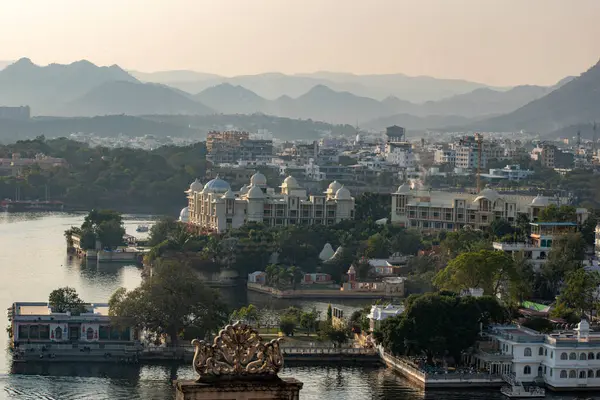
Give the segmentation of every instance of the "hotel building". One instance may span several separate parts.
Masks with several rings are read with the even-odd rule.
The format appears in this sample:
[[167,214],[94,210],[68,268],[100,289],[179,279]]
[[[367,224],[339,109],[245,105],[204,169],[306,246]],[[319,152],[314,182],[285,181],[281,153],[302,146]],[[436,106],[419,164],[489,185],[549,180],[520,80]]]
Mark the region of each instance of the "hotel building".
[[229,183],[217,177],[203,186],[197,179],[186,192],[188,199],[188,206],[181,211],[180,220],[207,230],[221,232],[240,227],[248,222],[258,222],[269,226],[310,225],[315,224],[332,225],[346,219],[354,219],[354,199],[347,188],[335,181],[331,183],[324,195],[307,195],[307,191],[299,185],[294,177],[288,176],[283,182],[278,193],[267,185],[266,177],[260,173],[255,173],[250,180],[250,185],[245,185],[237,192],[232,191]]
[[436,191],[418,190],[412,189],[410,185],[404,184],[391,194],[392,202],[391,222],[402,226],[424,230],[455,230],[468,226],[479,229],[483,229],[489,226],[491,222],[497,219],[506,219],[510,224],[515,224],[518,214],[526,214],[530,221],[536,221],[540,210],[551,204],[561,205],[567,204],[568,198],[559,198],[539,196],[505,195],[490,189],[484,189],[478,194]]

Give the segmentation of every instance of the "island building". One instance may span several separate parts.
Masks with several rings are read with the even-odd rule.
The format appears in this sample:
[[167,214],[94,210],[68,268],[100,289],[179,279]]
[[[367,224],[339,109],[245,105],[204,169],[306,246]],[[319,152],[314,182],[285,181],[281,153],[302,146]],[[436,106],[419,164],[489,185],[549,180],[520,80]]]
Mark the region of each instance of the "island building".
[[551,204],[560,205],[568,204],[569,199],[565,197],[530,196],[509,194],[501,194],[491,189],[487,188],[476,194],[464,192],[451,192],[416,189],[405,183],[400,186],[391,196],[392,205],[391,222],[402,226],[424,230],[447,230],[451,231],[461,229],[467,226],[478,229],[485,229],[496,219],[506,219],[511,225],[515,225],[519,214],[524,214],[532,221],[536,221],[540,211]]
[[10,158],[0,158],[0,176],[13,176],[18,177],[22,175],[25,169],[37,165],[43,170],[48,170],[57,167],[66,167],[68,164],[65,159],[61,158],[50,157],[40,153],[36,154],[34,158],[21,158],[20,153],[13,153]]
[[387,305],[372,305],[370,312],[367,316],[370,322],[370,330],[373,331],[379,330],[383,321],[389,318],[399,316],[405,311],[405,307],[402,305],[397,305],[389,304]]
[[512,325],[504,326],[493,326],[488,332],[484,333],[485,340],[479,343],[479,348],[475,356],[475,363],[483,368],[490,367],[492,374],[506,374],[521,382],[527,383],[543,381],[551,390],[563,390],[600,389],[600,333],[591,331],[589,323],[583,319],[575,329],[559,331],[548,334],[543,334],[521,326]]
[[180,220],[208,231],[223,232],[241,227],[248,222],[262,223],[268,226],[306,225],[320,224],[333,225],[343,220],[354,218],[355,202],[348,189],[334,180],[322,195],[308,195],[306,190],[300,186],[294,177],[288,176],[283,182],[278,192],[268,187],[266,177],[258,171],[251,177],[249,185],[245,185],[238,191],[233,191],[228,183],[217,176],[203,186],[197,179],[186,192],[188,199],[188,206],[181,211]]
[[43,345],[67,343],[71,348],[71,344],[82,344],[96,348],[109,344],[125,346],[134,346],[139,341],[139,332],[132,328],[118,328],[112,325],[108,312],[109,308],[108,304],[103,303],[85,304],[83,312],[78,315],[74,315],[69,312],[55,312],[49,304],[44,302],[15,302],[8,310],[12,347],[24,350],[31,346],[36,347]]

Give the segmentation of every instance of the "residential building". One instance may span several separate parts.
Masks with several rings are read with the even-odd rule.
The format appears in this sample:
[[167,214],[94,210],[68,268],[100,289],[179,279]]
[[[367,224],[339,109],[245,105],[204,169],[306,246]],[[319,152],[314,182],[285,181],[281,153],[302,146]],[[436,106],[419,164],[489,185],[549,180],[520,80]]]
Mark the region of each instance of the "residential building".
[[255,271],[255,272],[248,274],[248,282],[250,283],[254,283],[264,285],[266,284],[266,273],[263,271]]
[[354,219],[354,200],[348,189],[333,181],[323,195],[307,195],[307,191],[300,186],[294,177],[288,176],[283,182],[278,193],[272,188],[268,188],[266,177],[258,172],[251,177],[249,186],[245,185],[238,191],[232,191],[229,184],[217,176],[203,186],[197,179],[186,192],[188,197],[189,223],[205,230],[222,232],[240,227],[248,222],[258,222],[269,226],[308,225],[317,224],[332,225],[346,219]]
[[519,181],[525,179],[534,174],[534,171],[521,169],[519,165],[507,165],[500,169],[489,169],[489,174],[481,174],[481,177],[491,180],[500,180]]
[[528,383],[542,380],[551,390],[563,390],[600,389],[600,333],[591,331],[589,324],[586,320],[582,320],[575,329],[543,334],[521,326],[494,326],[486,334],[487,341],[480,343],[479,350],[475,357],[478,365],[491,368],[491,374],[507,374],[513,376],[517,381]]
[[215,164],[235,164],[239,162],[246,162],[264,164],[271,161],[273,153],[273,143],[272,139],[263,139],[253,138],[248,132],[228,131],[222,132],[212,131],[208,133],[206,142],[207,150],[207,160]]
[[109,305],[104,303],[85,304],[83,312],[78,315],[67,312],[57,312],[46,302],[18,302],[13,304],[9,311],[10,326],[13,344],[23,349],[30,345],[49,344],[53,343],[84,344],[111,344],[132,345],[139,340],[139,333],[136,329],[127,327],[123,328],[114,326],[108,313]]
[[406,140],[406,132],[405,128],[395,125],[389,127],[388,128],[387,126],[385,135],[388,143],[394,143],[405,142]]
[[456,150],[452,149],[438,149],[434,151],[434,162],[437,164],[448,164],[454,166],[456,162]]
[[488,155],[482,148],[481,155],[481,161],[480,159],[479,144],[474,136],[467,136],[460,139],[458,143],[453,145],[453,147],[456,153],[455,158],[455,166],[459,168],[471,169],[484,168],[487,166]]
[[526,214],[530,220],[535,221],[540,210],[551,204],[567,204],[568,198],[554,198],[539,196],[530,196],[501,194],[491,189],[484,189],[478,194],[423,190],[412,189],[410,185],[404,183],[392,195],[392,205],[391,222],[402,226],[424,230],[456,230],[468,226],[479,229],[486,229],[495,219],[504,219],[515,225],[518,214]]
[[0,176],[4,175],[21,176],[24,169],[36,165],[40,167],[41,169],[46,170],[56,167],[64,167],[68,165],[67,161],[62,158],[50,157],[40,153],[36,154],[34,158],[21,158],[20,153],[13,153],[10,158],[0,158]]
[[505,252],[514,256],[516,253],[520,253],[536,267],[546,262],[549,253],[552,247],[553,241],[556,237],[564,234],[577,232],[578,225],[583,224],[589,215],[587,209],[581,208],[577,208],[577,222],[530,222],[531,230],[530,238],[528,242],[493,242],[494,249]]
[[415,167],[415,158],[412,149],[412,145],[406,141],[405,132],[404,128],[395,125],[390,127],[386,128],[386,136],[387,140],[385,146],[384,154],[387,162],[405,168]]
[[542,166],[549,168],[555,168],[555,153],[557,149],[554,145],[544,143],[544,144],[538,146],[532,150],[530,155],[531,159],[541,162]]
[[301,284],[329,284],[334,283],[330,274],[322,273],[306,273],[308,274],[304,274]]
[[596,225],[595,232],[595,251],[596,257],[600,259],[600,223]]

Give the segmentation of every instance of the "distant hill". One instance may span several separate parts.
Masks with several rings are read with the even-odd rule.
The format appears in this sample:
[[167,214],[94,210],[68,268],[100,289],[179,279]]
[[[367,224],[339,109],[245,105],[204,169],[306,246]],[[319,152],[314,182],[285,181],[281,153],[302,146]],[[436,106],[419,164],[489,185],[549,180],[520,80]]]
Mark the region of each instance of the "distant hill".
[[230,114],[240,113],[243,114],[250,114],[258,112],[266,112],[268,101],[251,91],[240,86],[234,86],[228,83],[222,84],[208,88],[192,97],[197,101],[223,113]]
[[243,75],[232,77],[225,77],[191,71],[167,71],[152,73],[143,73],[132,71],[132,75],[145,82],[163,83],[191,93],[197,93],[209,87],[225,83],[243,87],[266,99],[273,100],[285,95],[293,98],[301,96],[315,86],[324,85],[335,91],[348,92],[361,97],[368,97],[379,100],[392,96],[415,102],[422,102],[430,100],[437,100],[488,86],[484,84],[462,80],[440,79],[429,77],[412,77],[401,74],[375,75],[359,75],[329,72],[323,72],[289,75],[274,72],[252,75]]
[[118,81],[139,82],[115,64],[109,67],[99,67],[87,61],[79,61],[68,65],[52,64],[44,67],[33,64],[29,58],[23,58],[0,71],[0,105],[30,105],[33,113],[37,115],[54,113],[58,107],[83,95],[93,88],[107,82]]
[[510,113],[471,124],[469,128],[491,131],[516,131],[523,130],[545,134],[553,132],[572,125],[587,124],[595,120],[600,121],[600,62],[579,76],[565,83],[557,89],[542,97]]
[[[505,91],[497,91],[487,88],[476,89],[472,92],[422,104],[417,104],[391,96],[379,101],[366,97],[357,96],[349,92],[339,92],[323,85],[317,85],[307,92],[296,98],[282,96],[275,100],[268,100],[243,87],[226,84],[221,84],[204,90],[193,97],[219,112],[228,113],[250,113],[257,112],[286,117],[318,120],[333,123],[345,123],[356,124],[392,116],[397,118],[399,114],[420,117],[418,125],[420,126],[427,121],[429,116],[453,116],[461,118],[444,118],[449,122],[468,122],[468,118],[478,118],[510,112],[550,92],[552,88],[535,86],[521,86]],[[440,117],[428,120],[444,121]],[[373,125],[380,125],[376,120]]]
[[191,99],[186,95],[165,86],[122,81],[106,82],[94,88],[81,97],[69,103],[61,110],[60,115],[73,116],[86,116],[120,114],[134,115],[153,114],[197,114],[202,115],[212,113],[212,109]]
[[382,117],[370,120],[360,126],[367,129],[382,130],[389,126],[396,125],[402,126],[410,130],[421,130],[441,128],[443,127],[466,124],[472,121],[471,119],[465,117],[453,115],[440,115],[418,116],[407,114],[398,114],[390,116]]
[[40,117],[26,121],[10,120],[0,120],[0,142],[7,143],[43,135],[49,138],[67,136],[72,133],[83,133],[94,134],[105,137],[112,137],[121,134],[126,136],[137,137],[145,135],[183,137],[198,136],[198,131],[187,127],[162,121],[154,121],[138,117],[118,115],[102,116],[89,118],[81,117],[76,118]]

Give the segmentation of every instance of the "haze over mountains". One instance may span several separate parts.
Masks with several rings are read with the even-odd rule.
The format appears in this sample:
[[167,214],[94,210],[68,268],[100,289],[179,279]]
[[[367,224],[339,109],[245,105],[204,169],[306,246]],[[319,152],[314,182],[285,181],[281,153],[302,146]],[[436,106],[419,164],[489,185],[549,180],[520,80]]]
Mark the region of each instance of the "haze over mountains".
[[600,66],[596,65],[578,78],[567,77],[550,87],[524,85],[506,89],[496,89],[472,82],[400,75],[358,75],[324,72],[310,74],[286,75],[277,73],[227,78],[191,71],[170,71],[151,73],[127,72],[118,66],[99,67],[87,61],[80,61],[67,65],[52,64],[42,68],[25,58],[0,69],[0,105],[31,105],[33,115],[66,116],[87,116],[121,114],[134,115],[195,115],[260,113],[289,118],[308,119],[338,124],[355,124],[372,129],[381,129],[392,124],[402,125],[409,129],[439,129],[501,131],[527,130],[544,134],[577,124],[584,124],[593,119],[600,120]]

